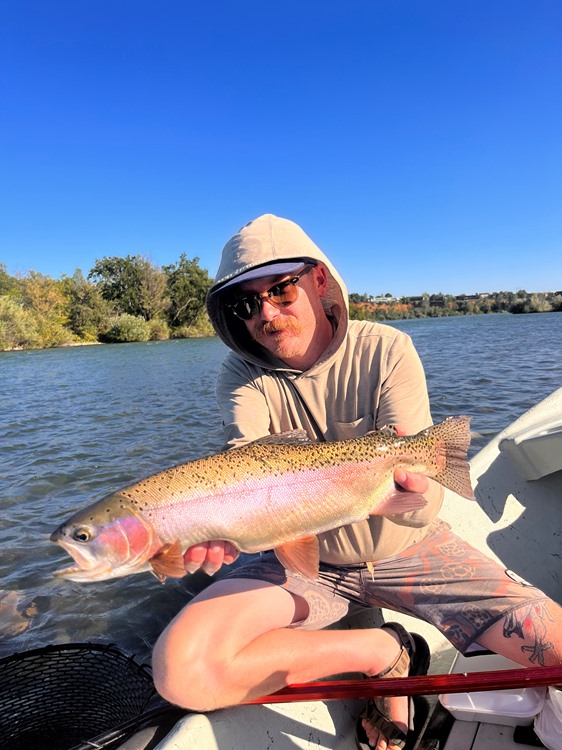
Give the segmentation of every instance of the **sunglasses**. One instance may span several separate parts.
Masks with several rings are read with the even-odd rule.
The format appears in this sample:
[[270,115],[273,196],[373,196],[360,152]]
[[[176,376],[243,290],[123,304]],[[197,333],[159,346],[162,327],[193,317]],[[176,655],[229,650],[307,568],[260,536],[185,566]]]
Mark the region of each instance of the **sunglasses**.
[[231,310],[235,316],[244,321],[248,321],[260,313],[262,301],[267,299],[268,303],[278,308],[286,307],[292,304],[296,301],[298,294],[297,285],[300,279],[314,268],[314,264],[308,264],[301,273],[287,280],[281,282],[274,285],[265,292],[246,295],[239,297],[227,305]]

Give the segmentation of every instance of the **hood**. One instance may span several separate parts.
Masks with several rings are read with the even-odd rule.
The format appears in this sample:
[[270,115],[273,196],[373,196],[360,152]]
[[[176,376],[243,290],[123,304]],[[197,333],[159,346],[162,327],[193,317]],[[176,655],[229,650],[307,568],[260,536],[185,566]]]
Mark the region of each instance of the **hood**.
[[265,214],[243,226],[224,246],[217,275],[207,297],[207,310],[213,327],[225,345],[243,359],[264,368],[290,370],[288,366],[253,341],[243,322],[230,313],[225,304],[232,291],[232,283],[238,277],[257,267],[273,263],[296,262],[310,260],[322,263],[326,268],[328,279],[327,292],[322,301],[327,315],[332,320],[335,331],[334,338],[324,357],[315,365],[313,369],[328,359],[339,347],[347,331],[348,313],[348,293],[343,281],[327,257],[295,222],[269,214]]

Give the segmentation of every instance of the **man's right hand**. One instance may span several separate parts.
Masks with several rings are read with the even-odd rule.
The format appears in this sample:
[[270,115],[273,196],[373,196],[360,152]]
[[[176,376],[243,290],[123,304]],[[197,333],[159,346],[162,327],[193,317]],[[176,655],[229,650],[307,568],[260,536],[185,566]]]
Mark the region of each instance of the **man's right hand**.
[[214,540],[203,543],[194,545],[186,550],[183,556],[185,568],[188,573],[193,573],[200,569],[209,575],[212,575],[218,571],[223,564],[229,565],[237,559],[239,552],[231,543],[220,540]]

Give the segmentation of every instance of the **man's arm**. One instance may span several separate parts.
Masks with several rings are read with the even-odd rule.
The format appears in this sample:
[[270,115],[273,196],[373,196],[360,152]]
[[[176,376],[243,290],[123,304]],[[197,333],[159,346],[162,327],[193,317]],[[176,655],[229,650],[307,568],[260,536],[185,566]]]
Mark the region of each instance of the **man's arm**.
[[223,428],[227,447],[239,447],[269,434],[271,421],[268,405],[256,379],[250,372],[247,365],[236,357],[231,355],[226,358],[219,372],[216,389],[216,396],[223,422]]

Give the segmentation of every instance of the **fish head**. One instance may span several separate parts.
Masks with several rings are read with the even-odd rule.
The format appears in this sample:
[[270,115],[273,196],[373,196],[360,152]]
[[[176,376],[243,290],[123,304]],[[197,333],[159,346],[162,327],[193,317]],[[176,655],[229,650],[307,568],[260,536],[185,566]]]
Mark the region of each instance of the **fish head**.
[[76,513],[51,534],[50,540],[62,546],[74,559],[76,566],[56,571],[54,576],[82,582],[107,580],[150,569],[148,561],[162,546],[152,526],[131,507],[123,502],[115,503],[115,495]]

